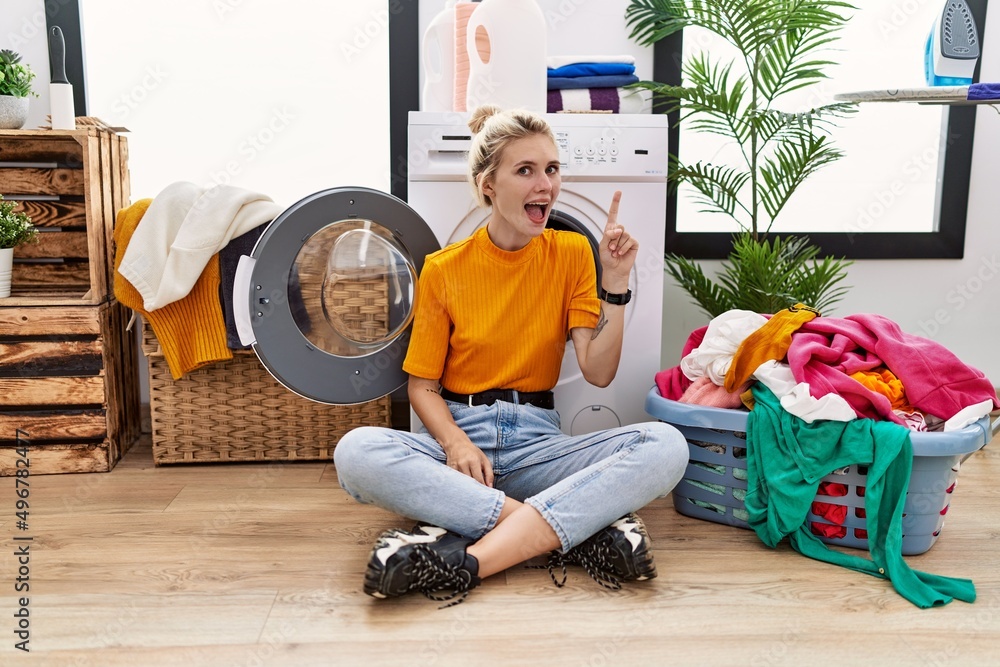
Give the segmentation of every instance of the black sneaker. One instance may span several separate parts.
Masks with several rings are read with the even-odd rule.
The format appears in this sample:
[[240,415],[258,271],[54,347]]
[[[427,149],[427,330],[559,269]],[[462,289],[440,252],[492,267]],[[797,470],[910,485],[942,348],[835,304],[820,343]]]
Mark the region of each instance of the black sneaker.
[[414,590],[435,601],[455,600],[450,604],[457,604],[465,599],[469,591],[482,581],[478,576],[478,563],[474,557],[467,554],[465,549],[474,541],[438,527],[418,524],[412,531],[388,530],[379,537],[372,551],[365,577],[364,592],[376,598],[398,597]]
[[[581,565],[600,586],[614,590],[620,589],[622,581],[641,581],[655,578],[657,574],[649,540],[643,521],[631,512],[595,534],[564,554],[557,551],[551,552],[546,566],[554,583],[561,588],[566,582],[566,565]],[[562,569],[562,579],[558,581],[553,570],[558,567]]]

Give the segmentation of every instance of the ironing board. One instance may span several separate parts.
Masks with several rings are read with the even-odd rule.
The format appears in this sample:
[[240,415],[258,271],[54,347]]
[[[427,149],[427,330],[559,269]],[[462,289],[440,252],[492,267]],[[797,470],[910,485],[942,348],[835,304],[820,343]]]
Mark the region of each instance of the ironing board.
[[886,89],[880,89],[842,93],[833,95],[836,101],[849,102],[910,102],[928,105],[944,105],[963,106],[987,104],[994,105],[1000,104],[1000,99],[968,100],[969,86],[937,86],[933,87]]

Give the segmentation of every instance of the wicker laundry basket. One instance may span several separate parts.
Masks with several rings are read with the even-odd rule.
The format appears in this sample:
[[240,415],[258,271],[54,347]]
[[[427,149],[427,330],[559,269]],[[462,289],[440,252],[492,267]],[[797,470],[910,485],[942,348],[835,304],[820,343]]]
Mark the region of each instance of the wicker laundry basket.
[[[338,438],[357,426],[391,426],[391,398],[387,396],[358,405],[331,405],[318,403],[295,394],[274,379],[251,350],[235,350],[233,359],[208,366],[174,380],[151,327],[143,323],[143,350],[148,360],[153,453],[155,464],[251,461],[331,460]],[[349,346],[342,341],[345,335],[356,341],[371,341],[385,335],[390,317],[385,277],[374,278],[360,273],[329,283],[308,274],[302,284],[321,286],[301,296],[302,308],[312,325],[304,335],[319,348],[338,353]],[[320,273],[320,266],[302,266],[309,273]]]
[[[664,399],[654,386],[646,397],[646,411],[652,416],[677,428],[688,439],[690,460],[684,477],[672,492],[675,509],[682,515],[749,529],[744,499],[747,487],[746,434],[747,415],[745,411],[706,407]],[[902,555],[915,555],[928,551],[941,533],[958,476],[959,466],[964,457],[988,444],[992,437],[989,418],[985,417],[975,424],[954,432],[915,432],[911,434],[913,457],[911,477],[904,506]],[[836,486],[838,495],[817,495],[816,502],[846,508],[843,524],[836,525],[811,511],[806,519],[812,529],[825,543],[868,550],[864,492],[868,470],[863,466],[853,465],[822,480]]]

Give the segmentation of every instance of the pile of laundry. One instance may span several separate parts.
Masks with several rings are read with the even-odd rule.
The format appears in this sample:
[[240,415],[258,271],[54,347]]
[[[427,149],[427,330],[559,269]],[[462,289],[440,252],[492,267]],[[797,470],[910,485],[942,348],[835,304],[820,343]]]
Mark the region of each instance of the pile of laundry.
[[[903,332],[897,324],[880,315],[864,314],[839,318],[825,317],[799,303],[770,317],[738,309],[725,312],[688,336],[679,365],[656,374],[657,389],[665,399],[718,408],[749,408],[746,436],[747,488],[744,500],[747,522],[765,544],[773,548],[787,536],[792,547],[806,556],[891,580],[898,593],[922,609],[945,604],[954,599],[972,602],[976,595],[973,582],[911,570],[902,557],[902,517],[913,461],[911,432],[956,431],[975,423],[1000,406],[994,386],[981,372],[967,365],[939,343]],[[835,497],[839,490],[822,478],[851,465],[866,467],[864,512],[871,560],[829,549],[812,530],[808,518],[818,493]]]
[[758,382],[773,392],[783,410],[809,423],[818,420],[848,421],[861,417],[893,422],[917,431],[955,431],[975,422],[999,406],[993,385],[981,372],[961,362],[956,355],[934,341],[903,332],[897,324],[881,315],[861,314],[838,318],[819,316],[816,311],[799,303],[770,317],[742,310],[729,310],[690,334],[684,347],[680,365],[657,373],[654,380],[663,398],[713,407],[742,408],[752,383]]
[[626,88],[640,79],[635,75],[635,60],[633,56],[621,55],[617,56],[555,56],[547,58],[547,113],[570,112],[650,113],[652,96],[648,90]]
[[154,199],[142,199],[118,212],[114,234],[116,246],[114,292],[119,301],[144,317],[153,329],[175,381],[195,369],[233,358],[232,350],[245,348],[238,335],[233,314],[233,280],[240,255],[250,255],[257,240],[266,227],[283,209],[266,195],[227,185],[203,187],[187,182],[176,182],[166,187]]

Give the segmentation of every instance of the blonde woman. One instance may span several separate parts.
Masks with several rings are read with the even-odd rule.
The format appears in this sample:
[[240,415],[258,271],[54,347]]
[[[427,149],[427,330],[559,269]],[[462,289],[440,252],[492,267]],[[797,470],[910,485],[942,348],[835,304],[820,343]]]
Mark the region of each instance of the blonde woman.
[[403,368],[409,374],[408,397],[427,432],[417,434],[365,426],[345,435],[334,451],[340,485],[359,502],[374,504],[420,522],[411,530],[388,530],[379,537],[371,553],[364,585],[366,593],[383,599],[417,591],[437,600],[462,599],[484,578],[549,551],[549,571],[558,586],[553,567],[579,564],[600,584],[618,589],[622,582],[657,576],[646,529],[633,512],[669,492],[680,479],[688,458],[686,440],[671,426],[653,421],[579,436],[563,435],[551,390],[556,384],[567,339],[571,339],[585,380],[603,388],[614,379],[622,353],[624,315],[630,296],[628,280],[637,252],[637,242],[617,220],[620,192],[614,196],[599,248],[602,282],[598,287],[593,251],[584,235],[545,227],[560,191],[560,160],[552,131],[544,119],[528,112],[485,106],[474,110],[468,124],[475,135],[469,155],[469,178],[481,206],[492,208],[487,224],[469,237],[428,256],[422,272],[410,346]]

